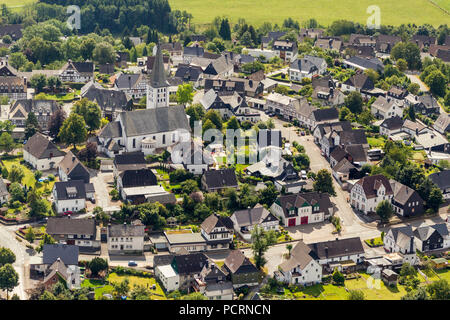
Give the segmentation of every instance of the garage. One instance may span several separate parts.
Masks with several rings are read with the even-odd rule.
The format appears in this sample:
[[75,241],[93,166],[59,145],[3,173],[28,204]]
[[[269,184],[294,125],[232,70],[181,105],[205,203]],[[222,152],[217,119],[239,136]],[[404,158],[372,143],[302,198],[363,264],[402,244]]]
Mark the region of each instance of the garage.
[[308,224],[308,216],[304,216],[306,217],[301,217],[301,224],[303,225],[304,224]]
[[294,218],[292,218],[288,220],[288,225],[289,227],[294,226],[295,226],[295,220],[297,219]]

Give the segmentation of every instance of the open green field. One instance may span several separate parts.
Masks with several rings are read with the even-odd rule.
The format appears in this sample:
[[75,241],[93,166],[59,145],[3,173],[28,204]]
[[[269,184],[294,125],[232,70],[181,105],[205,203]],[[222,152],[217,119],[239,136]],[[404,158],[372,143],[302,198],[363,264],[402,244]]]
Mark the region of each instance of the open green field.
[[448,11],[449,13],[450,11],[450,1],[446,0],[431,0],[433,1],[439,6],[444,9]]
[[[260,1],[253,0],[169,0],[172,9],[185,10],[192,14],[194,24],[210,24],[215,16],[226,16],[235,24],[239,18],[245,18],[247,23],[259,25],[265,22],[281,25],[284,19],[290,17],[301,22],[313,17],[321,24],[326,26],[339,19],[345,19],[366,24],[367,19],[371,14],[366,13],[368,7],[372,5],[379,6],[381,14],[381,25],[396,25],[412,23],[419,25],[428,23],[436,27],[449,22],[450,18],[444,11],[435,6],[427,0],[379,0],[375,2],[371,0],[361,0],[357,1],[351,0],[318,0],[314,1],[302,0],[266,0]],[[450,0],[434,0],[436,4],[450,10]]]

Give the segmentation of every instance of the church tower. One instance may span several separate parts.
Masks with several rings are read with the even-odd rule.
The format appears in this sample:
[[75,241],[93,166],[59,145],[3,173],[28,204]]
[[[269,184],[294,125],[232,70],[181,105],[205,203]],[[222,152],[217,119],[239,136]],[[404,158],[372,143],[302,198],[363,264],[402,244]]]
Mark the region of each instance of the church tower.
[[147,86],[147,103],[146,108],[149,109],[169,106],[169,93],[168,91],[169,85],[166,79],[165,69],[164,66],[162,53],[160,45],[158,40],[156,53],[152,71],[149,82]]

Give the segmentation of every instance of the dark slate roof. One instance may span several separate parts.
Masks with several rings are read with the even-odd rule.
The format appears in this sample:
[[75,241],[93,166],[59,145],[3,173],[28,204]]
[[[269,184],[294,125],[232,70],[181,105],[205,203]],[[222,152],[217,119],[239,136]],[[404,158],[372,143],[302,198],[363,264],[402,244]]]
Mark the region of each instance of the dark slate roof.
[[430,175],[429,176],[429,177],[433,183],[434,183],[442,190],[444,190],[450,188],[450,170],[445,170],[443,171],[434,173]]
[[421,96],[418,96],[418,100],[420,104],[421,103],[427,108],[435,109],[439,109],[440,108],[438,104],[436,99],[430,94],[425,94]]
[[64,152],[60,151],[57,147],[42,134],[38,132],[29,139],[28,140],[24,147],[26,151],[38,159],[43,159],[53,157],[65,156]]
[[360,56],[354,56],[350,58],[346,60],[346,61],[359,66],[366,69],[373,69],[373,70],[382,72],[384,70],[384,66],[382,62],[377,58],[371,58],[371,59],[359,57]]
[[364,177],[357,182],[357,184],[361,185],[367,198],[372,198],[376,196],[378,188],[382,185],[384,186],[386,191],[385,194],[388,195],[392,195],[393,193],[391,186],[388,179],[383,175],[379,174],[379,175],[368,176]]
[[75,67],[78,72],[83,73],[90,73],[94,72],[94,66],[93,62],[72,62],[73,66]]
[[157,178],[150,169],[141,169],[139,170],[126,170],[120,173],[123,188],[135,187],[146,186],[157,185]]
[[182,51],[183,48],[180,42],[177,42],[173,43],[164,43],[160,44],[161,50],[166,50],[170,52],[173,51]]
[[[57,198],[58,200],[77,199],[85,199],[86,197],[85,182],[82,180],[69,180],[71,181],[59,182],[55,182],[54,187],[56,190]],[[68,191],[67,193],[68,188],[75,188],[76,190],[76,195],[77,196],[68,198]]]
[[289,209],[293,207],[298,208],[302,207],[306,202],[308,206],[319,206],[319,212],[327,212],[333,206],[327,193],[310,192],[308,193],[303,193],[284,195],[279,196],[276,201],[281,207],[286,218],[289,214]]
[[219,170],[215,170],[207,171],[204,174],[205,181],[207,185],[208,189],[224,188],[231,187],[237,187],[238,183],[234,169],[223,169]]
[[355,130],[341,131],[339,134],[340,140],[340,144],[343,145],[365,144],[367,144],[367,138],[365,132],[365,130],[361,129],[357,129]]
[[183,51],[183,55],[188,55],[193,56],[202,57],[204,53],[204,48],[199,46],[194,46],[196,47],[184,47]]
[[69,151],[65,156],[58,166],[59,166],[61,170],[71,178],[74,177],[78,177],[85,176],[89,177],[89,172],[87,169],[71,151]]
[[364,250],[361,241],[360,237],[353,237],[355,238],[341,239],[333,240],[329,241],[310,244],[309,246],[319,259],[326,259],[343,256],[358,254],[363,254]]
[[19,106],[22,106],[24,110],[28,113],[33,112],[38,118],[40,114],[46,115],[50,115],[60,108],[56,100],[39,100],[25,99],[21,99],[15,101],[11,108],[10,113],[10,118],[22,117],[26,117],[28,115],[21,112]]
[[325,108],[321,109],[317,109],[312,112],[315,120],[318,122],[335,120],[339,119],[339,113],[337,109],[335,108]]
[[114,159],[114,165],[120,165],[141,164],[146,164],[144,153],[140,151],[136,151],[138,152],[125,152],[119,155],[116,155]]
[[399,233],[402,233],[408,237],[413,237],[413,231],[411,226],[409,225],[405,226],[396,228],[392,228],[391,230],[393,234],[394,240],[397,241]]
[[277,221],[278,219],[260,204],[257,204],[254,208],[241,210],[234,212],[233,215],[236,219],[237,223],[239,227],[258,225],[264,222]]
[[250,273],[259,272],[259,271],[243,253],[239,250],[232,250],[227,257],[224,262],[224,265],[230,272],[234,274],[239,273],[239,274],[246,273]]
[[404,122],[403,119],[398,116],[396,116],[384,120],[381,124],[380,126],[381,126],[389,130],[397,130],[401,128],[402,128]]
[[208,234],[212,232],[214,228],[224,227],[228,229],[233,229],[233,223],[229,217],[223,217],[216,214],[213,214],[206,218],[201,225],[201,228]]
[[[82,92],[82,98],[87,98],[88,100],[96,102],[103,111],[108,110],[112,110],[125,111],[131,99],[122,91],[118,90],[110,90],[102,88],[99,88],[92,84],[92,82],[85,86],[89,86],[86,91]],[[123,76],[119,76],[120,80],[125,79],[125,76],[121,75]]]
[[46,232],[51,235],[55,234],[58,235],[75,235],[80,234],[94,236],[96,235],[96,228],[94,219],[74,219],[63,217],[62,218],[56,217],[50,217],[47,222]]
[[397,202],[403,205],[405,205],[411,197],[412,196],[417,193],[415,190],[399,182],[392,179],[390,179],[391,187],[393,191],[394,196],[393,199]]
[[179,275],[199,274],[208,260],[208,258],[205,254],[201,253],[190,253],[192,254],[179,255],[175,255],[172,262],[172,266],[176,271]]
[[100,135],[98,136],[106,139],[111,138],[117,138],[122,136],[122,128],[119,121],[112,121],[114,122],[110,122],[103,128],[99,134]]
[[43,249],[43,264],[52,264],[59,258],[67,265],[78,265],[79,247],[75,245],[57,244],[44,244]]
[[339,146],[336,146],[330,154],[330,158],[332,158],[336,161],[338,162],[342,160],[347,154],[347,153],[344,149]]
[[156,133],[174,131],[178,129],[184,129],[190,132],[190,126],[183,106],[172,106],[168,107],[164,107],[142,110],[138,110],[121,113],[119,116],[126,132],[127,137],[137,136]]
[[114,225],[109,225],[108,228],[108,237],[144,237],[145,230],[145,226],[143,225],[118,224]]
[[167,87],[168,85],[166,77],[164,65],[161,45],[159,44],[158,44],[154,62],[150,78],[150,84],[152,88],[156,88]]
[[365,150],[361,144],[355,144],[353,145],[348,145],[345,147],[345,151],[352,157],[353,162],[366,162],[367,160],[367,154]]
[[430,238],[430,237],[434,232],[438,232],[438,234],[442,237],[447,237],[449,233],[448,230],[446,223],[440,223],[442,224],[428,225],[423,225],[418,227],[414,232],[414,236],[421,240],[422,241],[424,241]]
[[372,81],[367,75],[359,73],[349,78],[344,84],[349,85],[362,90],[370,90],[374,88],[374,85]]
[[184,81],[190,81],[195,82],[199,79],[200,75],[204,72],[200,66],[196,66],[185,64],[179,64],[177,68],[177,70],[175,74],[175,77],[182,79]]
[[133,88],[142,76],[141,74],[127,74],[121,73],[115,80],[115,85],[120,89],[124,89]]
[[10,35],[13,40],[17,40],[21,38],[22,37],[22,33],[23,25],[21,24],[6,24],[8,25],[4,25],[0,26],[0,38],[2,38],[6,35]]
[[322,136],[334,130],[338,132],[343,131],[347,131],[352,130],[351,123],[348,121],[335,121],[337,122],[329,123],[324,123],[317,125],[317,129],[321,134]]

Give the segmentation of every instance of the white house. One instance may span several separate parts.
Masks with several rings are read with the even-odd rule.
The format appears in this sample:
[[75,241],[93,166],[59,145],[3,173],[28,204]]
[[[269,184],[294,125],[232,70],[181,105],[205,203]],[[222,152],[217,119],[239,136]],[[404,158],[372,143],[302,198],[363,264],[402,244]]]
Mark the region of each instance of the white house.
[[178,274],[176,272],[171,265],[163,265],[159,266],[155,266],[155,277],[161,281],[164,287],[167,291],[173,291],[178,289],[179,287],[180,278]]
[[250,208],[234,212],[230,218],[233,223],[234,229],[243,239],[248,241],[251,240],[251,233],[255,226],[258,226],[262,228],[266,231],[275,230],[279,230],[279,220],[271,213],[267,210],[261,205],[257,204],[254,208],[250,209]]
[[388,179],[383,175],[376,175],[372,176],[368,176],[364,177],[357,182],[355,184],[352,188],[350,193],[350,197],[351,205],[358,210],[366,214],[376,211],[376,208],[379,203],[384,200],[388,200],[390,203],[393,196],[393,192],[391,186]]
[[311,244],[309,246],[317,257],[319,264],[327,268],[331,271],[336,267],[340,270],[346,269],[348,267],[352,267],[352,265],[362,263],[364,258],[365,253],[360,237],[352,237],[354,238],[339,239]]
[[85,209],[86,203],[86,191],[85,182],[82,180],[69,180],[71,181],[59,182],[55,182],[53,189],[53,194],[55,209],[58,214],[70,211],[75,212]]
[[381,119],[386,119],[394,117],[403,117],[403,105],[399,104],[396,100],[390,97],[386,97],[380,96],[371,104],[371,112],[376,118]]
[[86,83],[94,79],[94,62],[74,62],[69,59],[67,63],[62,67],[61,72],[59,76],[62,82],[67,82]]
[[64,157],[65,154],[57,148],[55,144],[47,139],[49,138],[38,132],[30,138],[25,145],[23,149],[23,154],[24,160],[30,164],[34,169],[42,171],[53,169],[57,167],[57,166]]
[[404,262],[408,262],[412,265],[416,265],[420,262],[416,254],[415,240],[412,228],[410,225],[402,227],[390,229],[385,235],[383,240],[384,244],[384,248],[387,252],[392,253],[399,253],[404,258]]
[[304,78],[311,79],[315,75],[320,75],[325,73],[327,68],[327,64],[325,59],[318,57],[306,55],[303,58],[294,60],[290,65],[289,70],[289,76],[290,80],[296,81],[300,81]]
[[144,225],[117,224],[119,225],[108,225],[107,241],[108,251],[111,254],[143,254],[144,246]]
[[300,240],[291,251],[289,259],[285,261],[279,266],[278,271],[274,273],[277,280],[291,284],[306,285],[311,285],[319,283],[322,281],[322,267],[315,259],[313,250],[301,240]]
[[224,249],[228,249],[233,239],[234,232],[233,227],[233,223],[230,218],[220,216],[216,214],[212,214],[202,222],[201,227],[201,235],[206,239],[207,247],[208,250]]

